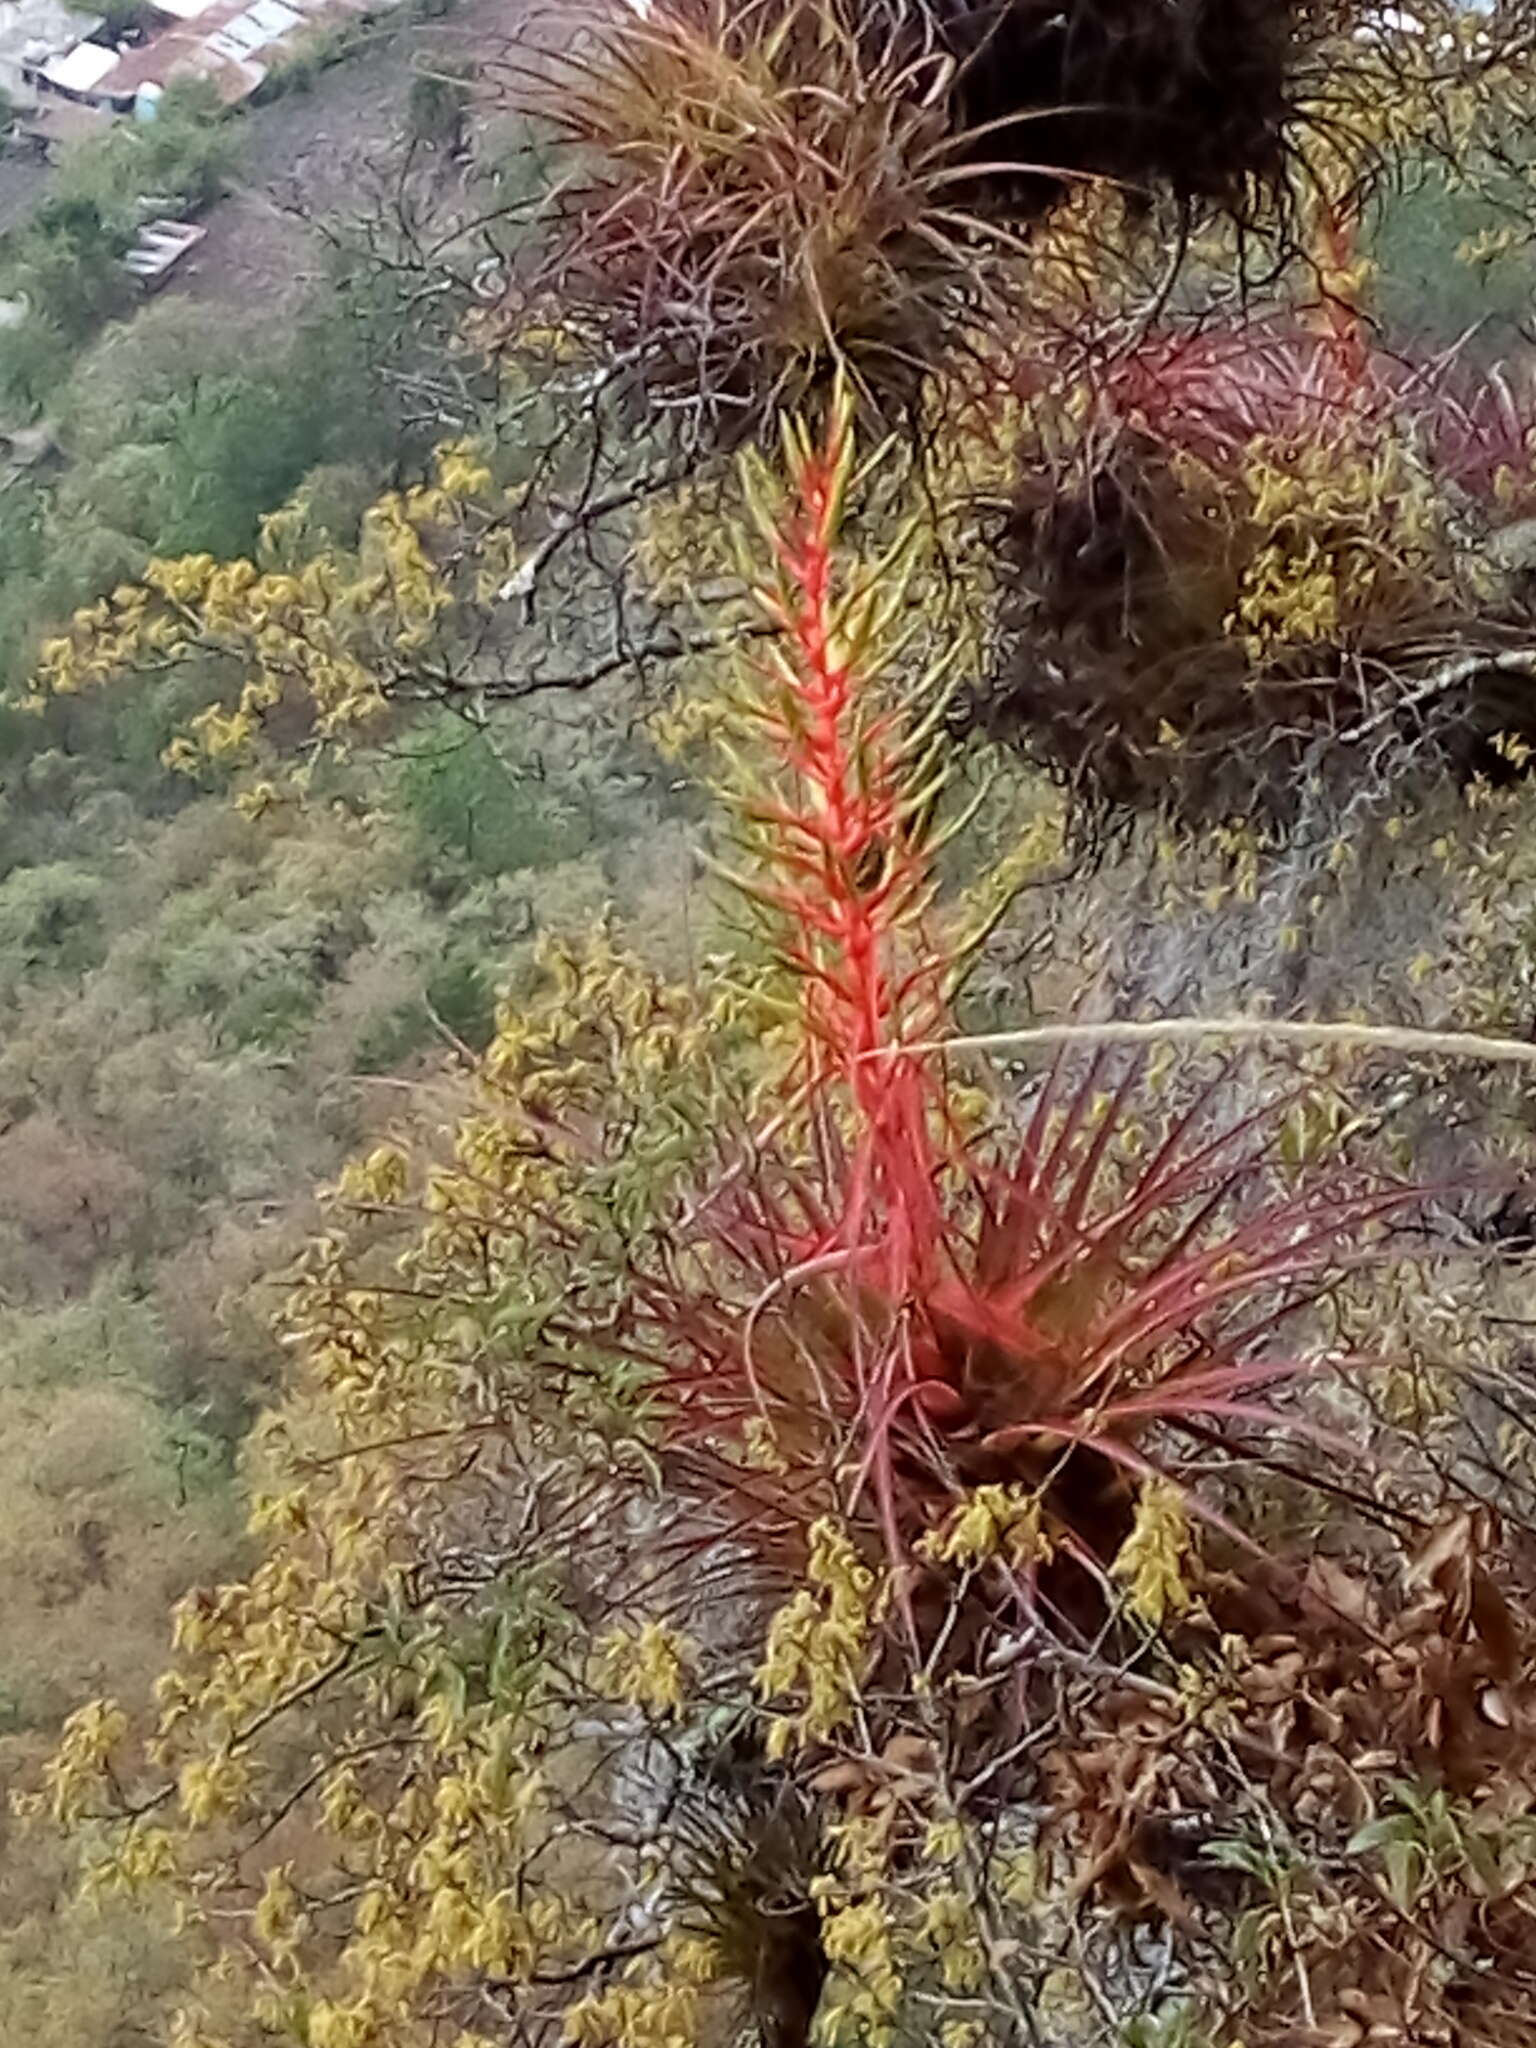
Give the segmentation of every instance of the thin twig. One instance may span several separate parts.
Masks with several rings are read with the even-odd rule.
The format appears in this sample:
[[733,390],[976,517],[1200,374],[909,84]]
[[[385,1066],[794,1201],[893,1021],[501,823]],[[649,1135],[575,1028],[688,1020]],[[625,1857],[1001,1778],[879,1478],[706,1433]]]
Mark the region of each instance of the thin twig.
[[1472,1059],[1494,1063],[1536,1065],[1536,1043],[1521,1039],[1399,1026],[1269,1019],[1244,1016],[1211,1017],[1177,1016],[1150,1020],[1113,1020],[1044,1025],[878,1048],[861,1056],[870,1059],[968,1051],[998,1052],[1052,1046],[1194,1042],[1205,1040],[1265,1041],[1306,1046],[1333,1046],[1396,1051],[1418,1056]]

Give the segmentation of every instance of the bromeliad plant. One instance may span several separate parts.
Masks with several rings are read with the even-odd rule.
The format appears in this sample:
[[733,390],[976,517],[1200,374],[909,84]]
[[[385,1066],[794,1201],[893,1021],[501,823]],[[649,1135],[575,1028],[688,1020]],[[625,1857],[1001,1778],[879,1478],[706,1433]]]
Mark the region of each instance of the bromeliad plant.
[[[1226,219],[1263,244],[1262,272],[1316,271],[1310,223],[1316,186],[1340,187],[1352,209],[1384,154],[1407,139],[1473,126],[1498,90],[1517,94],[1528,70],[1530,0],[1511,0],[1472,31],[1457,0],[1429,0],[1411,17],[1355,0],[1172,0],[1152,11],[1132,0],[650,0],[610,10],[583,39],[518,79],[514,97],[567,147],[571,167],[551,209],[545,259],[524,282],[542,310],[643,391],[655,409],[747,437],[848,367],[888,419],[905,421],[928,372],[972,360],[978,334],[1007,344],[1058,317],[1039,259],[1063,208],[1090,187],[1128,200],[1110,242],[1120,252],[1143,243],[1150,218],[1176,212],[1183,228]],[[513,291],[513,327],[529,316],[527,289]],[[1080,251],[1087,272],[1104,268],[1099,242]],[[1166,271],[1167,241],[1155,233],[1157,274]]]
[[549,249],[536,287],[572,335],[597,342],[602,360],[626,362],[654,403],[704,417],[731,438],[750,434],[779,408],[798,405],[838,360],[850,365],[870,399],[893,411],[909,402],[944,343],[959,304],[974,304],[988,246],[980,224],[957,209],[956,188],[970,176],[945,117],[946,62],[930,35],[873,34],[846,0],[704,0],[702,5],[615,12],[592,40],[542,69],[520,96],[577,158],[555,198]]
[[1453,361],[1413,365],[1365,344],[1348,320],[1317,333],[1287,316],[1229,326],[1194,323],[1145,336],[1106,371],[1038,392],[1023,436],[1013,501],[1000,526],[999,661],[974,701],[976,721],[1103,803],[1168,808],[1204,821],[1259,814],[1284,824],[1311,795],[1509,777],[1511,743],[1528,744],[1528,605],[1517,525],[1511,554],[1501,534],[1531,498],[1530,395],[1505,378],[1468,388]]
[[730,875],[770,935],[790,1020],[784,1108],[699,1201],[693,1268],[681,1257],[638,1285],[631,1338],[666,1388],[675,1470],[786,1571],[802,1572],[831,1517],[851,1531],[868,1568],[894,1569],[909,1651],[942,1625],[956,1654],[976,1648],[966,1631],[922,1614],[915,1584],[945,1562],[997,1577],[997,1611],[1082,1632],[1104,1621],[1114,1572],[1134,1571],[1148,1539],[1138,1509],[1220,1520],[1220,1504],[1189,1484],[1189,1460],[1235,1449],[1261,1461],[1280,1435],[1321,1442],[1325,1432],[1284,1389],[1323,1370],[1323,1356],[1282,1339],[1414,1191],[1337,1169],[1285,1177],[1275,1148],[1282,1103],[1224,1109],[1234,1072],[1222,1067],[1201,1084],[1100,1057],[1049,1073],[1021,1121],[959,1074],[942,1044],[972,935],[948,931],[938,903],[937,857],[965,817],[942,822],[942,773],[933,739],[947,695],[942,675],[901,690],[902,544],[869,569],[846,571],[838,550],[839,516],[855,479],[850,404],[840,396],[818,441],[790,432],[786,504],[752,491],[776,571],[759,598],[777,637],[742,691],[726,786],[744,851]]

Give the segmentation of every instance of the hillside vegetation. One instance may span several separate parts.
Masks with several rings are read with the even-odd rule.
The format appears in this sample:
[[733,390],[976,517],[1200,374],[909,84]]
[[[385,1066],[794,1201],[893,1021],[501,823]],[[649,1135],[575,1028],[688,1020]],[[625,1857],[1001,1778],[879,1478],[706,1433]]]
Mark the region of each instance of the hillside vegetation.
[[[170,1608],[189,1584],[233,1571],[244,1551],[240,1444],[282,1374],[270,1326],[323,1184],[397,1114],[405,1087],[461,1068],[489,1039],[498,992],[527,982],[540,934],[617,911],[675,947],[674,910],[691,870],[655,761],[642,750],[605,777],[577,772],[568,730],[527,719],[493,751],[456,717],[424,717],[335,774],[311,802],[255,823],[235,810],[223,780],[174,773],[162,758],[177,730],[219,691],[218,674],[169,673],[108,697],[23,708],[41,636],[162,554],[249,550],[260,519],[302,488],[313,532],[348,538],[383,480],[418,462],[431,441],[386,373],[414,348],[402,322],[376,352],[389,295],[347,285],[344,253],[282,328],[258,330],[174,292],[136,312],[111,266],[137,192],[231,175],[241,163],[241,134],[191,102],[149,135],[120,130],[78,152],[4,259],[33,302],[33,319],[6,334],[0,401],[12,422],[44,413],[58,458],[12,478],[0,496],[0,645],[10,704],[0,715],[0,1375],[7,1467],[0,1670],[0,1773],[8,1793],[31,1783],[71,1705],[98,1689],[145,1697],[165,1651]],[[154,2038],[188,1979],[186,1949],[123,1909],[69,1910],[70,1858],[7,1820],[0,1906],[0,2036],[60,2048],[97,2048]],[[99,247],[70,226],[99,204],[106,219]],[[409,74],[397,105],[401,151],[410,148]]]
[[[49,2048],[477,2048],[857,2044],[1531,2048],[1536,1883],[1529,1247],[1536,910],[1531,186],[1526,12],[1362,27],[1358,10],[1245,6],[1232,48],[1190,0],[1182,56],[1150,58],[1124,6],[1013,2],[994,36],[966,5],[856,17],[833,0],[625,14],[528,57],[482,25],[401,82],[397,148],[307,232],[322,255],[273,320],[174,293],[136,305],[116,263],[145,194],[217,207],[250,138],[193,92],[77,151],[0,257],[29,314],[0,336],[0,425],[46,427],[47,456],[0,487],[0,1782],[0,2036]],[[1289,1040],[1098,1041],[1070,1031],[1170,1018],[1283,1021]]]

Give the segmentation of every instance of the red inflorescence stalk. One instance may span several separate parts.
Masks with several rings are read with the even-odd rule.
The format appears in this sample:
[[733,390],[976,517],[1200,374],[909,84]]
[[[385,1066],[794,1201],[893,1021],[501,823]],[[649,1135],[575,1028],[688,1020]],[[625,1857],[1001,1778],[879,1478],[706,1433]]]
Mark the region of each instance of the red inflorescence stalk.
[[760,594],[781,640],[765,664],[758,725],[776,770],[773,795],[748,806],[765,872],[754,891],[780,915],[782,950],[800,985],[808,1077],[814,1092],[838,1086],[855,1112],[856,1134],[834,1227],[839,1246],[855,1256],[860,1274],[899,1301],[931,1270],[941,1231],[934,1121],[940,1099],[930,1055],[903,1048],[930,1040],[942,1022],[942,954],[918,929],[930,891],[928,850],[910,814],[910,771],[898,712],[869,705],[878,657],[875,607],[889,592],[842,598],[837,589],[836,537],[853,449],[849,409],[836,403],[820,445],[797,444],[791,459],[792,502],[774,523],[778,586]]

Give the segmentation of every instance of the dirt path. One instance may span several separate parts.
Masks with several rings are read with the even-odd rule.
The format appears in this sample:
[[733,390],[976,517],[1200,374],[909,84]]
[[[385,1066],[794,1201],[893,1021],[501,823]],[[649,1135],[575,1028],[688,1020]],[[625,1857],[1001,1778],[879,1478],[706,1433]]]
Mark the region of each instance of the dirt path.
[[233,192],[207,215],[208,237],[168,289],[262,331],[289,318],[320,271],[321,241],[295,209],[322,216],[362,211],[388,178],[391,160],[407,129],[407,106],[412,80],[421,72],[483,59],[508,45],[525,10],[518,0],[462,0],[447,18],[380,29],[377,42],[321,73],[307,90],[295,90],[240,117],[241,157]]

